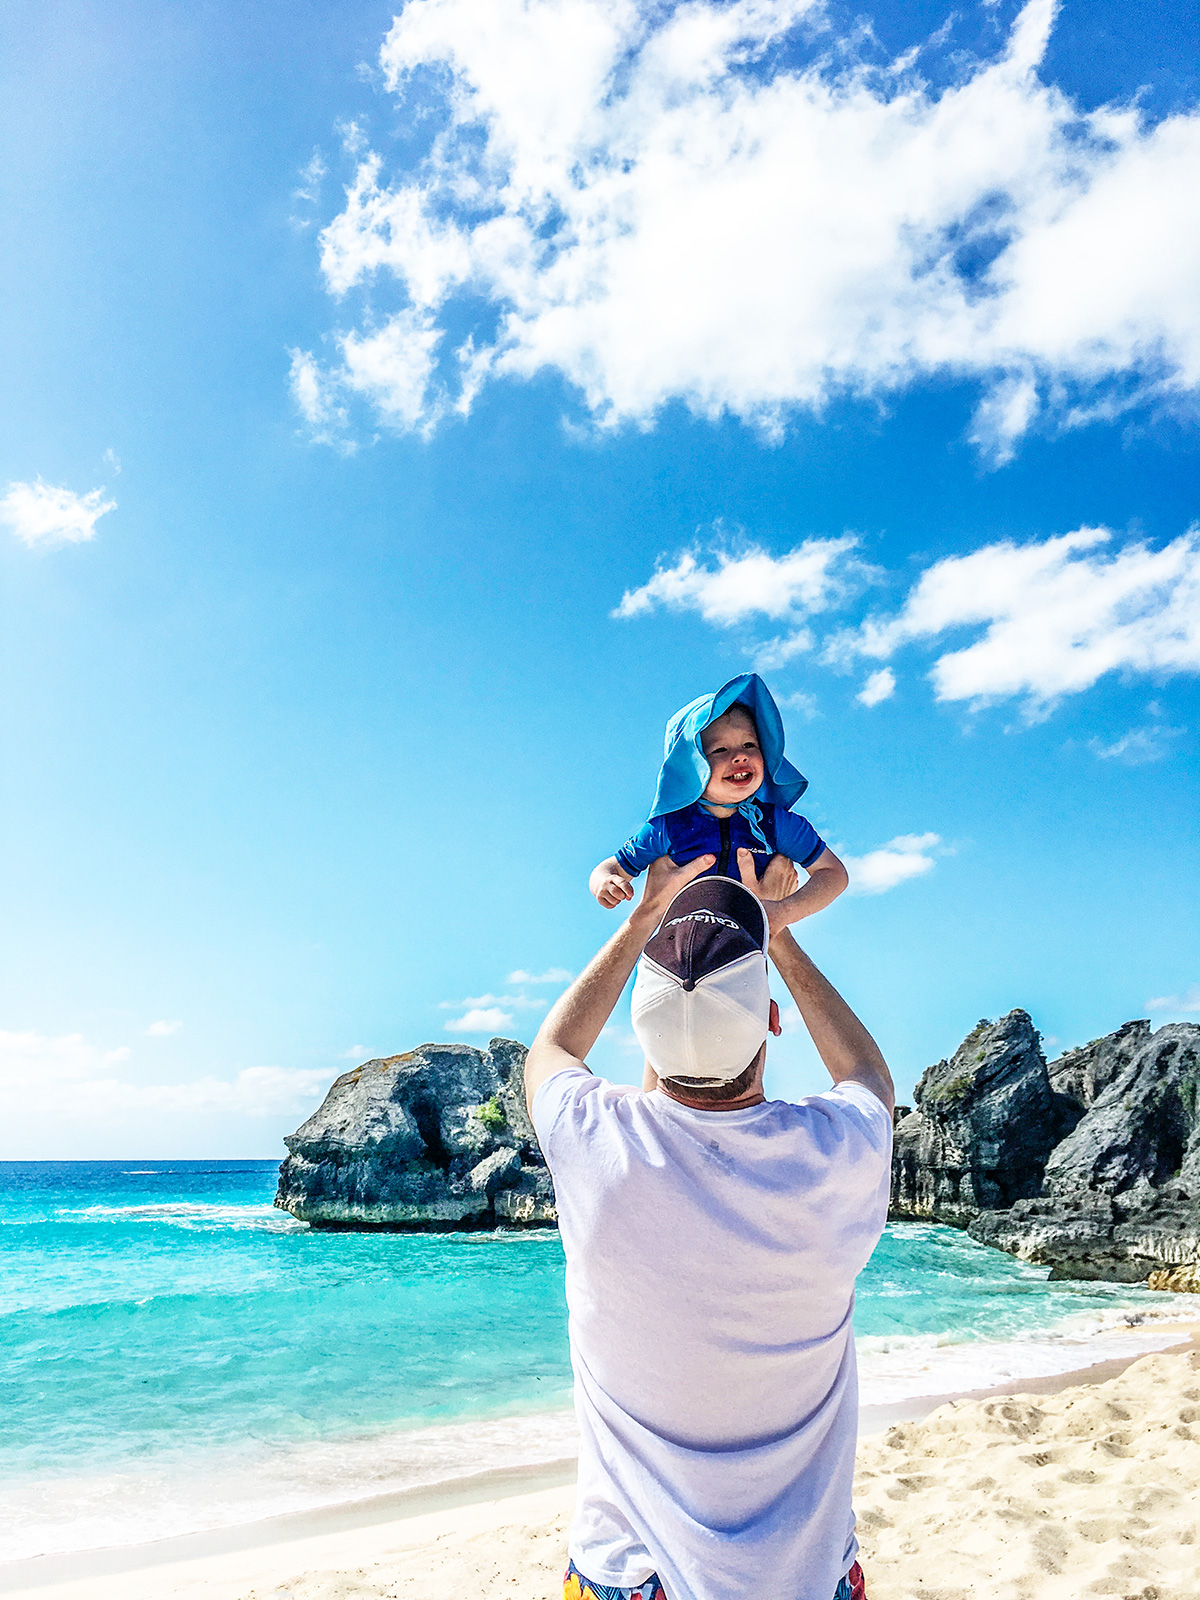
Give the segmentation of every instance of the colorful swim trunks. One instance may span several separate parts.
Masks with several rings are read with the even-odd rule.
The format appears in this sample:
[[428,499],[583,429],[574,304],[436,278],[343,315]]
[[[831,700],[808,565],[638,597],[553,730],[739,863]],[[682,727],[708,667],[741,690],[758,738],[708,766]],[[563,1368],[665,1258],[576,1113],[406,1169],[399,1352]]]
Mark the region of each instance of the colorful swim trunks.
[[[635,1588],[618,1587],[593,1583],[577,1571],[571,1560],[564,1578],[564,1600],[666,1600],[666,1595],[657,1576],[653,1575]],[[832,1600],[866,1600],[864,1574],[856,1561],[840,1581]]]

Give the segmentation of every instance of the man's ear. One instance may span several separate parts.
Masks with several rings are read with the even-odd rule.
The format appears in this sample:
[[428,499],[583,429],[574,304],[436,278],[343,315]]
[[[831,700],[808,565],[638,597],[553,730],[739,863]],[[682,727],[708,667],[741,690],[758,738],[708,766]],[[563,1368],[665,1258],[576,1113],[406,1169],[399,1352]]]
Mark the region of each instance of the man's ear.
[[782,1032],[779,1007],[775,999],[771,998],[769,1006],[769,1032],[774,1036],[780,1036]]

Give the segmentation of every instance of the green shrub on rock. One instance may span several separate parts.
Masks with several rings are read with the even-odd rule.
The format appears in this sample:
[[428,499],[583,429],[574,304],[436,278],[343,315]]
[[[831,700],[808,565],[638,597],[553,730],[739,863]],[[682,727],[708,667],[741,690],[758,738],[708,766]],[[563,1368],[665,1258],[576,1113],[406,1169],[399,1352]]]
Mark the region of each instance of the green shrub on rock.
[[493,1097],[478,1107],[475,1114],[479,1121],[487,1128],[495,1130],[505,1126],[507,1121],[506,1114],[497,1097]]

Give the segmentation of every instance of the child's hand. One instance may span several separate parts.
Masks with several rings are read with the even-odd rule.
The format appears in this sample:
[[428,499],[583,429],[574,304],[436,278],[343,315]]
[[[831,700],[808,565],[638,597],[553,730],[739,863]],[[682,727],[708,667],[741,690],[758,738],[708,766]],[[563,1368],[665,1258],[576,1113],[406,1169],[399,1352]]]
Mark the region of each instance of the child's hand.
[[633,899],[632,879],[619,866],[614,858],[609,858],[597,866],[590,875],[589,889],[600,905],[608,909],[613,909],[623,901]]

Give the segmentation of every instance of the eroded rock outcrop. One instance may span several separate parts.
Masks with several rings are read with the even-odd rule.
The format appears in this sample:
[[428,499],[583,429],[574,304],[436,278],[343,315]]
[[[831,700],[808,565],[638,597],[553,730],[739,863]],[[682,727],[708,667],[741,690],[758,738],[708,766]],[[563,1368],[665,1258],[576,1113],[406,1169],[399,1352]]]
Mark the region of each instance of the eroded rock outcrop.
[[927,1217],[967,1228],[972,1236],[1037,1263],[1051,1265],[1053,1276],[1151,1282],[1154,1287],[1192,1288],[1200,1279],[1200,1026],[1173,1023],[1151,1034],[1148,1021],[1135,1021],[1047,1064],[1027,1013],[1016,1010],[996,1023],[980,1023],[951,1059],[927,1070],[917,1088],[917,1109],[897,1123],[893,1183],[893,1216]]
[[1047,1160],[1066,1131],[1079,1119],[1080,1108],[1053,1089],[1037,1032],[1025,1010],[1015,1010],[996,1022],[980,1021],[949,1060],[942,1060],[926,1070],[915,1089],[916,1109],[896,1124],[892,1201],[894,1216],[926,1217],[966,1226],[981,1210],[1003,1208],[1040,1192]]
[[522,1077],[526,1048],[514,1040],[493,1039],[485,1052],[466,1045],[427,1044],[401,1055],[369,1061],[336,1079],[320,1108],[285,1142],[290,1153],[282,1165],[275,1204],[316,1227],[354,1229],[441,1230],[553,1224],[557,1218],[552,1184],[525,1108]]

